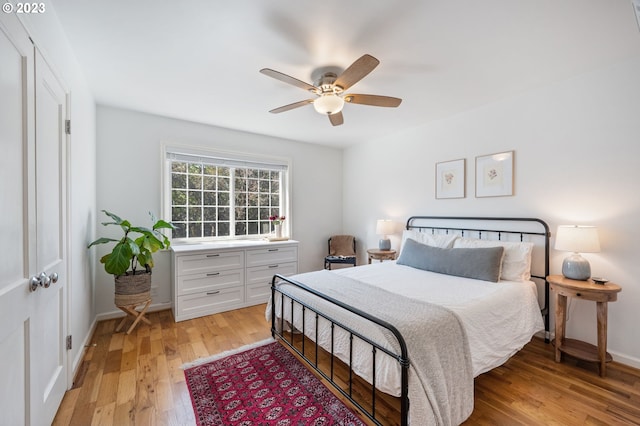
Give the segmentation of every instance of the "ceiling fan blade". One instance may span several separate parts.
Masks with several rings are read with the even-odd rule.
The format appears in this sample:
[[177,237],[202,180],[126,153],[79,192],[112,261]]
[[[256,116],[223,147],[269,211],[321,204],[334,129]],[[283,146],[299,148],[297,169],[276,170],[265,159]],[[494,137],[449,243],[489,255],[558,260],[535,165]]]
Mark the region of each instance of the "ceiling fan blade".
[[381,62],[371,55],[365,54],[348,67],[337,79],[333,85],[339,86],[344,90],[346,90],[366,76]]
[[273,109],[268,112],[273,113],[275,114],[291,110],[297,108],[301,107],[314,102],[314,99],[308,99],[306,100],[305,100],[290,104]]
[[260,69],[260,73],[281,81],[311,92],[316,93],[320,91],[320,89],[303,81],[299,80],[295,78],[272,69],[266,68]]
[[344,120],[342,112],[338,112],[333,114],[328,115],[330,121],[333,126],[338,126],[343,124]]
[[393,97],[385,96],[362,94],[348,94],[344,96],[345,102],[356,104],[360,104],[367,105],[385,107],[395,107],[399,106],[403,99]]

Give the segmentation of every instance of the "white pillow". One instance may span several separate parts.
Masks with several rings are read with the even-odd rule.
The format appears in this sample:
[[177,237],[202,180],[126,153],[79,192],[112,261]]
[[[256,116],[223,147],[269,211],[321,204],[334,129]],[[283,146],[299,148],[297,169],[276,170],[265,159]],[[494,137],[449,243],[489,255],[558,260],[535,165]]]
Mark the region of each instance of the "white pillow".
[[402,247],[404,247],[406,239],[410,238],[418,242],[429,246],[441,248],[452,248],[455,240],[458,238],[458,235],[452,234],[432,234],[429,232],[423,232],[414,229],[410,230],[404,230],[402,238]]
[[501,274],[500,279],[510,281],[528,281],[531,277],[531,256],[534,244],[530,242],[513,242],[490,240],[483,240],[468,238],[459,238],[454,241],[453,248],[468,248],[491,247],[501,246],[504,247],[504,256],[502,261]]

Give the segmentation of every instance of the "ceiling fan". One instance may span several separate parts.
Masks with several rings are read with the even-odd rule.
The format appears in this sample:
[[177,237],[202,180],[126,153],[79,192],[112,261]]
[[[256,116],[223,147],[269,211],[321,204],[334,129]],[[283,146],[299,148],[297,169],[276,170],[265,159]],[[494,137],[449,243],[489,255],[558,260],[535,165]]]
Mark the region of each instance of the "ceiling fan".
[[287,111],[310,104],[312,104],[317,112],[328,116],[332,126],[342,125],[344,121],[342,111],[345,102],[349,103],[385,107],[398,107],[403,99],[393,97],[364,94],[348,94],[344,92],[367,75],[381,62],[371,55],[365,54],[357,60],[342,72],[334,67],[327,67],[316,70],[312,75],[315,85],[310,84],[269,68],[260,69],[260,73],[303,89],[315,94],[315,98],[304,100],[276,108],[268,111],[275,114]]

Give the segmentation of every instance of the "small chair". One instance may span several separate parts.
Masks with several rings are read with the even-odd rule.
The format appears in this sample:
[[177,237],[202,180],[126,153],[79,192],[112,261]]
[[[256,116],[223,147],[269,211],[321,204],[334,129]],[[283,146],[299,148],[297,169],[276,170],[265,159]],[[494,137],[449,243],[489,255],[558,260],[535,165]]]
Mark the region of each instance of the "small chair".
[[356,244],[355,237],[350,235],[334,235],[328,239],[328,254],[325,258],[324,263],[324,268],[330,270],[332,264],[350,264],[356,267]]

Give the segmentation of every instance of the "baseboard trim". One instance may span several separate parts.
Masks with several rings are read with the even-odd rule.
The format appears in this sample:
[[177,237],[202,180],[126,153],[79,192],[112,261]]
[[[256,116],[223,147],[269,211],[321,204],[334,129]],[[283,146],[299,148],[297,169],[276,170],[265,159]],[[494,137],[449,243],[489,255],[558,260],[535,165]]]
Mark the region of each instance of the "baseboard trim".
[[612,356],[614,362],[638,369],[640,370],[640,359],[619,353],[614,351],[608,350],[608,351]]

